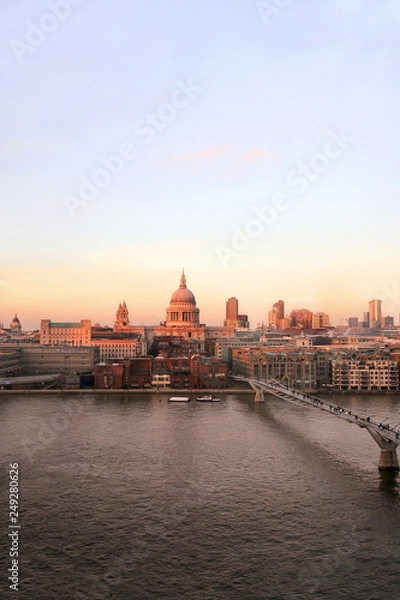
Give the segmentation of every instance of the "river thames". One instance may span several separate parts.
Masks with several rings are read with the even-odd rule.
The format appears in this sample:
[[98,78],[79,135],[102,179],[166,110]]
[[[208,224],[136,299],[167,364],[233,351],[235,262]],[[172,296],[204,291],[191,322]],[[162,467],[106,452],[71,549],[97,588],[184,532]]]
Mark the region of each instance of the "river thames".
[[[322,411],[266,395],[265,403],[256,403],[250,394],[222,394],[220,403],[167,403],[167,395],[47,394],[0,395],[2,531],[1,543],[2,568],[0,597],[27,600],[90,600],[95,599],[172,600],[383,600],[398,598],[400,586],[400,475],[378,471],[379,448],[368,432]],[[400,395],[334,395],[329,400],[376,421],[400,422]],[[7,569],[11,567],[8,502],[9,464],[19,465],[19,592],[10,591]]]

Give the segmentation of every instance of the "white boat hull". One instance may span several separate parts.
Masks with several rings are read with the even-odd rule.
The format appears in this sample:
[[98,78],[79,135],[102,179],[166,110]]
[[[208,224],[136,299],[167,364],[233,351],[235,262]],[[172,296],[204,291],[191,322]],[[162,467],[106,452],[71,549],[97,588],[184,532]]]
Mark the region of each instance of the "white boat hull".
[[170,402],[189,402],[190,400],[190,398],[188,397],[171,397],[167,400]]

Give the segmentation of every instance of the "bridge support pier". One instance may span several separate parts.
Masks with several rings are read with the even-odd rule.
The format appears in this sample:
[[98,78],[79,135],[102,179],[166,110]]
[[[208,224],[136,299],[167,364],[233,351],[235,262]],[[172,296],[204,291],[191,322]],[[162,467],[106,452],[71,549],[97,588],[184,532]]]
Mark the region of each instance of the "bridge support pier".
[[379,470],[386,470],[395,471],[399,470],[399,463],[397,454],[396,449],[392,450],[381,450],[379,465]]
[[259,385],[251,381],[248,381],[255,392],[255,402],[263,402],[265,401],[263,388]]
[[257,390],[255,396],[255,402],[263,402],[265,401],[264,394],[262,390]]
[[371,435],[375,440],[381,449],[379,464],[379,469],[389,471],[396,471],[400,469],[399,464],[397,453],[397,446],[399,445],[392,441],[386,439],[375,430],[367,425],[365,426]]

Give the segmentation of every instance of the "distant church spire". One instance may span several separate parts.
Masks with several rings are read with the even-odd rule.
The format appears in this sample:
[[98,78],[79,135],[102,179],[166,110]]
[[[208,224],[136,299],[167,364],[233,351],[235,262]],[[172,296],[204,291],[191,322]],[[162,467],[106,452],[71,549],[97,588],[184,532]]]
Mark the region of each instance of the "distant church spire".
[[184,269],[182,269],[182,273],[180,281],[180,288],[186,288],[186,278],[184,273]]
[[119,332],[124,331],[129,331],[130,327],[129,312],[124,298],[123,303],[119,302],[119,305],[116,314],[116,319],[114,325],[114,330]]

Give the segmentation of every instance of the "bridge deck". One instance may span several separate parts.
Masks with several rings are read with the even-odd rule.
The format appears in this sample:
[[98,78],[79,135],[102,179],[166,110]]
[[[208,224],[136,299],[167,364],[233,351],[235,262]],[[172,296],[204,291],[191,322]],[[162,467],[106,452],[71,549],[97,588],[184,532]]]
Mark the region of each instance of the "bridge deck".
[[16,377],[0,377],[0,385],[15,384],[43,383],[50,382],[55,380],[60,377],[60,374],[45,374],[41,375],[24,376]]
[[400,433],[388,425],[374,422],[368,417],[364,417],[353,414],[352,411],[330,402],[325,399],[296,390],[288,389],[275,381],[269,380],[250,379],[242,377],[234,377],[237,379],[248,382],[256,391],[264,391],[281,398],[298,403],[304,403],[315,408],[325,411],[347,421],[376,432],[382,439],[396,444],[400,444]]

